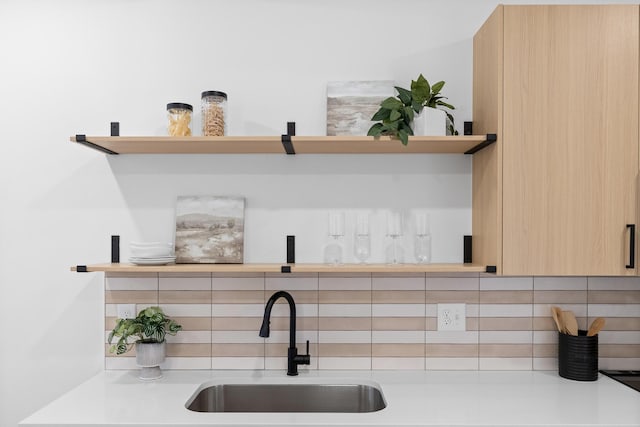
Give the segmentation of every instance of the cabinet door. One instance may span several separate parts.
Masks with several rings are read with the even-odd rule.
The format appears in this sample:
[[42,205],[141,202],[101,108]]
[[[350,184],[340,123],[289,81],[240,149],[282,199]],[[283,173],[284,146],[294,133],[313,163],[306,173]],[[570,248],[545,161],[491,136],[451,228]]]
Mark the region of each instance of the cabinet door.
[[629,234],[625,225],[636,223],[636,177],[638,173],[638,96],[639,5],[609,5],[605,6],[504,6],[503,211],[503,275],[630,275],[636,272],[625,268],[629,261]]

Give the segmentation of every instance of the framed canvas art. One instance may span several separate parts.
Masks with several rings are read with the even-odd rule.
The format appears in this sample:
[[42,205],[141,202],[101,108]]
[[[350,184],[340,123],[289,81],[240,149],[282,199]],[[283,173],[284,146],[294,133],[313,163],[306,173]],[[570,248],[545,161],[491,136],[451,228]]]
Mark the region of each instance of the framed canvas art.
[[178,196],[176,210],[176,234],[175,245],[176,263],[243,263],[244,229],[244,213],[245,199],[241,197],[209,196]]

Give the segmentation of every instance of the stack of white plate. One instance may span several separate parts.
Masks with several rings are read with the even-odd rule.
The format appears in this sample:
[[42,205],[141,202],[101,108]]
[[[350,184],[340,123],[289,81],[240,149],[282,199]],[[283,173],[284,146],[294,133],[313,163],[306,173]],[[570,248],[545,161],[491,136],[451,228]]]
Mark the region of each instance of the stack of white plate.
[[174,248],[172,243],[154,242],[130,242],[130,251],[131,255],[129,261],[134,264],[141,265],[163,265],[175,262]]

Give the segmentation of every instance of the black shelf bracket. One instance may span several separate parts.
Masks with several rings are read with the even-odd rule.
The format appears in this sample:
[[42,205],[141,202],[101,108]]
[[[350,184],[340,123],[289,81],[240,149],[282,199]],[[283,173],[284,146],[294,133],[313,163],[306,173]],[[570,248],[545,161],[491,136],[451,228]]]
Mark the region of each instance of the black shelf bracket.
[[296,155],[295,150],[291,138],[291,137],[296,135],[296,126],[295,122],[287,122],[287,134],[281,136],[282,145],[287,155]]
[[498,267],[494,266],[487,265],[486,268],[485,272],[488,273],[497,273],[497,268]]
[[110,125],[110,136],[120,136],[119,122],[111,122]]
[[76,142],[84,145],[88,147],[102,152],[111,155],[118,155],[118,153],[98,145],[92,143],[86,139],[86,135],[82,134],[77,134],[76,137]]
[[76,272],[88,272],[87,267],[86,265],[77,265],[76,268]]
[[291,266],[281,266],[281,273],[291,273]]
[[486,137],[485,141],[475,146],[464,153],[465,154],[473,154],[494,143],[497,141],[497,134],[487,134]]

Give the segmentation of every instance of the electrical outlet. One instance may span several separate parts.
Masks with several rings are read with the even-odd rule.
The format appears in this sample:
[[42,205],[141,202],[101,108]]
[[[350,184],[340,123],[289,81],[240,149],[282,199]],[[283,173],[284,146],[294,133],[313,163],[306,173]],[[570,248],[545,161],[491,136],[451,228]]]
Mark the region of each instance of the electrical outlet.
[[438,324],[437,331],[466,331],[466,305],[462,303],[460,304],[437,304],[438,316]]
[[117,307],[117,314],[118,318],[125,319],[132,319],[136,317],[136,305],[134,304],[118,304]]

